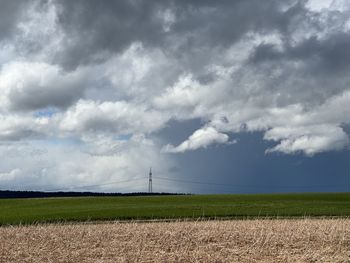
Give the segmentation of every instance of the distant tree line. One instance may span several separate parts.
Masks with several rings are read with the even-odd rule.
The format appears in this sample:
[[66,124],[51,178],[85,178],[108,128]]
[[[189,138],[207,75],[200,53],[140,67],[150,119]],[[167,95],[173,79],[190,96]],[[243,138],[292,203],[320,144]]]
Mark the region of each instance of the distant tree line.
[[101,196],[150,196],[173,195],[186,195],[182,193],[168,193],[164,192],[156,193],[141,192],[123,193],[112,193],[90,192],[61,192],[63,191],[55,192],[32,191],[16,191],[4,190],[0,190],[0,199],[11,198],[36,198],[59,197],[68,197]]

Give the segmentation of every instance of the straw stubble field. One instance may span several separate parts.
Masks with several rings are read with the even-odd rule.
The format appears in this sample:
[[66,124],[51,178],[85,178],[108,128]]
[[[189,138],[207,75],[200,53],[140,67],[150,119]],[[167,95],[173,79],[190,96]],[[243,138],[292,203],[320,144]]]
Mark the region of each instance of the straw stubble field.
[[210,221],[184,222],[134,223],[120,223],[53,225],[40,225],[5,227],[0,227],[0,262],[257,262],[350,262],[350,219],[261,219],[254,220]]

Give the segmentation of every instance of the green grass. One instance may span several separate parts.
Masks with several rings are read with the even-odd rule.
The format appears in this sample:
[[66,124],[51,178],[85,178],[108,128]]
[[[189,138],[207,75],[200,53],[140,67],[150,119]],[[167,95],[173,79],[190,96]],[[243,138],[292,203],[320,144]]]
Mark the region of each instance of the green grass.
[[76,221],[107,220],[152,219],[196,218],[201,217],[209,218],[224,217],[240,218],[245,217],[293,217],[316,216],[350,216],[350,193],[325,193],[321,194],[280,194],[258,195],[209,195],[175,196],[103,197],[60,198],[6,199],[0,199],[0,225],[13,224],[23,224],[57,222]]

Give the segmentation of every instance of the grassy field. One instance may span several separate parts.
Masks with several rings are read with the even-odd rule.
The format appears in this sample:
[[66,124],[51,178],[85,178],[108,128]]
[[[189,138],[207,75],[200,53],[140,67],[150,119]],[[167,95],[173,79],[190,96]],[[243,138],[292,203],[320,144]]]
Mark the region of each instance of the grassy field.
[[238,218],[251,217],[293,217],[316,216],[350,216],[350,193],[340,193],[334,194],[324,193],[322,194],[282,194],[260,195],[209,195],[175,196],[103,197],[61,198],[23,199],[0,199],[0,225],[21,224],[74,221],[114,220],[143,219],[162,219],[195,218],[201,217],[205,218],[226,217]]

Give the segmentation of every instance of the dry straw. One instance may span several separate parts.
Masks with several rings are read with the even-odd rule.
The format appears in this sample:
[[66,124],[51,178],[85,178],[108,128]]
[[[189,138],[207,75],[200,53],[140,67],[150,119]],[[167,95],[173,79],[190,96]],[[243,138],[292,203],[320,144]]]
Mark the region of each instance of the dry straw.
[[86,224],[43,225],[29,226],[5,227],[0,228],[0,262],[350,262],[350,219],[293,219],[259,220],[209,221],[185,222],[128,223]]

